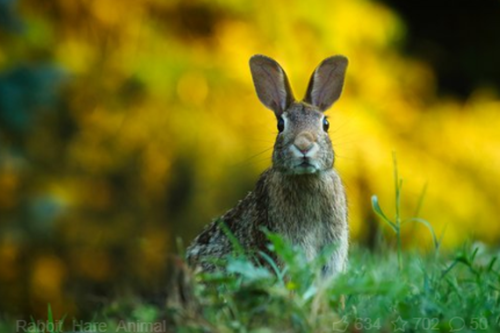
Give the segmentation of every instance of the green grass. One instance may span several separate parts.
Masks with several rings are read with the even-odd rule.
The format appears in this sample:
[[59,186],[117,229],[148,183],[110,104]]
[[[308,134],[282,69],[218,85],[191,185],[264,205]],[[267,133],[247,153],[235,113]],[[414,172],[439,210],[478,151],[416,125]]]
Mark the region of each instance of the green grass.
[[[498,253],[480,244],[470,244],[453,253],[424,255],[411,252],[401,252],[402,268],[398,266],[398,253],[388,250],[376,253],[354,246],[351,250],[348,270],[334,279],[323,279],[320,272],[324,257],[308,263],[300,249],[291,246],[275,235],[270,235],[274,250],[285,261],[285,268],[276,273],[271,269],[256,266],[249,259],[240,256],[229,258],[225,266],[228,273],[199,274],[194,278],[194,297],[186,296],[187,309],[175,302],[167,308],[150,305],[136,300],[119,300],[97,313],[91,323],[87,321],[80,328],[86,332],[126,332],[126,323],[159,323],[157,327],[170,329],[174,332],[380,332],[392,332],[404,326],[404,332],[473,332],[500,332],[500,269],[497,259]],[[67,318],[65,322],[71,330],[71,320]],[[13,330],[2,324],[6,331]],[[50,321],[58,320],[51,317]]]

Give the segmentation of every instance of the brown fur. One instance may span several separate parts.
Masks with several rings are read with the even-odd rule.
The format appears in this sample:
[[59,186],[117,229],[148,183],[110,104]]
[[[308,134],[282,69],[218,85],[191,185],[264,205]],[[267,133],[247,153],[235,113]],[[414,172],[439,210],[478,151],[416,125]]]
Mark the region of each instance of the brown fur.
[[261,175],[253,191],[219,219],[208,225],[189,247],[187,253],[188,263],[209,272],[215,268],[210,259],[223,257],[233,252],[233,246],[224,229],[222,222],[245,250],[251,253],[262,251],[268,253],[266,237],[262,230],[266,229],[279,234],[293,244],[302,247],[308,259],[312,260],[326,246],[333,243],[337,245],[336,249],[324,270],[329,276],[345,269],[347,262],[348,238],[347,205],[343,186],[339,174],[333,169],[334,154],[328,133],[324,129],[324,116],[322,112],[332,104],[340,95],[347,60],[342,57],[327,58],[313,73],[306,97],[306,102],[296,102],[293,97],[285,73],[275,61],[263,56],[255,56],[251,61],[251,67],[258,96],[264,104],[273,110],[278,118],[283,118],[285,130],[276,137],[273,155],[273,165]]

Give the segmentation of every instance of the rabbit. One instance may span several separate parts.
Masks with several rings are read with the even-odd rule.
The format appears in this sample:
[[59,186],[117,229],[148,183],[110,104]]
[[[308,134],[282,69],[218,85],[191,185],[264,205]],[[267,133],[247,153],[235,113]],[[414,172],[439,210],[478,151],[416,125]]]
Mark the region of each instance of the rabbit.
[[[347,205],[344,187],[337,171],[333,168],[335,156],[328,133],[329,123],[324,113],[341,95],[348,61],[346,57],[338,55],[327,58],[315,69],[310,80],[305,97],[302,101],[296,101],[284,70],[275,60],[263,55],[256,55],[250,58],[250,68],[257,95],[263,105],[272,110],[276,116],[278,132],[272,156],[272,166],[262,173],[256,184],[255,189],[235,206],[205,228],[194,240],[187,250],[187,260],[189,265],[199,267],[202,271],[209,272],[215,269],[214,258],[221,258],[233,252],[234,237],[244,250],[254,254],[260,251],[269,254],[268,246],[269,242],[263,230],[268,230],[278,234],[295,246],[301,246],[307,259],[312,260],[329,244],[336,244],[335,250],[323,268],[324,275],[333,276],[346,269],[347,261],[349,231]],[[278,266],[284,265],[278,261]]]

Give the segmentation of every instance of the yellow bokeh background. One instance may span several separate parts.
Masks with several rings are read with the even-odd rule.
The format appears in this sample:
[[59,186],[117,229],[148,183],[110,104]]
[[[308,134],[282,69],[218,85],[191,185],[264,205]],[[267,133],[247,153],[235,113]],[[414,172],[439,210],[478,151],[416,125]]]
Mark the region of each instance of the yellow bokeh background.
[[[58,314],[82,312],[81,294],[105,294],[118,281],[133,282],[145,289],[153,281],[161,286],[167,254],[176,251],[175,239],[180,236],[185,245],[212,219],[230,208],[252,188],[260,173],[269,166],[276,130],[274,115],[257,101],[247,62],[252,55],[260,52],[277,60],[286,70],[296,97],[302,97],[313,69],[326,57],[341,53],[350,59],[342,98],[329,111],[332,139],[337,156],[336,165],[345,182],[349,201],[352,242],[371,243],[380,228],[389,240],[391,235],[371,211],[370,197],[375,193],[389,216],[394,216],[393,152],[397,155],[399,175],[403,178],[402,215],[413,217],[423,187],[427,187],[420,215],[431,223],[446,249],[472,238],[496,245],[500,239],[499,207],[500,169],[500,98],[493,88],[479,86],[466,100],[438,95],[435,73],[428,64],[403,54],[399,46],[406,37],[405,23],[392,9],[371,0],[336,1],[210,1],[110,0],[76,1],[56,0],[49,2],[25,1],[17,5],[26,26],[21,36],[3,36],[10,47],[0,47],[0,71],[15,67],[20,60],[55,63],[67,76],[58,92],[64,101],[62,111],[44,113],[23,136],[25,156],[12,153],[15,141],[3,133],[0,137],[0,221],[3,229],[0,246],[0,279],[5,310],[14,305],[13,313],[43,313],[50,301]],[[431,249],[431,239],[426,227],[410,226],[403,231],[405,246]],[[23,213],[28,203],[39,200],[55,208],[55,213],[43,223]]]

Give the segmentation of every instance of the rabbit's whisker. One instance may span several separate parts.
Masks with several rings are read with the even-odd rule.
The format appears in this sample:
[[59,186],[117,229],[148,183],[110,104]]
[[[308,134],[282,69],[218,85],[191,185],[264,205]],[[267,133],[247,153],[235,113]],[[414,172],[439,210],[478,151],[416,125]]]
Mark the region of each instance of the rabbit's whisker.
[[[248,158],[243,161],[237,163],[231,166],[233,167],[242,166],[240,165],[248,164],[248,162],[249,162],[265,153],[273,149],[273,147],[270,147]],[[266,160],[264,159],[260,160],[262,161]]]

